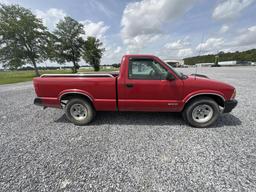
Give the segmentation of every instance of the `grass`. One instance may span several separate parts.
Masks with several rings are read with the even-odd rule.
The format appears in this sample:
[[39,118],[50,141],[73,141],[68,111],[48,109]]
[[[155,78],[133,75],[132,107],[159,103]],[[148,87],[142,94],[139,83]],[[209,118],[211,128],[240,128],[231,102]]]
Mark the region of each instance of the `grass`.
[[[8,84],[21,82],[30,81],[35,77],[35,73],[32,69],[31,71],[9,71],[3,72],[5,71],[0,71],[0,85],[3,84]],[[63,70],[40,70],[40,74],[65,74],[72,73],[70,69],[67,69]],[[101,69],[101,71],[99,72],[102,72],[115,71],[119,69],[111,68],[109,69]],[[85,69],[83,68],[78,71],[79,72],[93,72],[93,69]]]

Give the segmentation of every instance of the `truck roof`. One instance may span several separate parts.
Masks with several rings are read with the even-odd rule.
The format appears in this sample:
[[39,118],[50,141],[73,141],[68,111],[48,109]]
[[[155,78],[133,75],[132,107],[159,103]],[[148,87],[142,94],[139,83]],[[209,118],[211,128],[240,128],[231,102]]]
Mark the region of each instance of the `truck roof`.
[[156,57],[154,55],[146,54],[128,54],[124,55],[124,57]]

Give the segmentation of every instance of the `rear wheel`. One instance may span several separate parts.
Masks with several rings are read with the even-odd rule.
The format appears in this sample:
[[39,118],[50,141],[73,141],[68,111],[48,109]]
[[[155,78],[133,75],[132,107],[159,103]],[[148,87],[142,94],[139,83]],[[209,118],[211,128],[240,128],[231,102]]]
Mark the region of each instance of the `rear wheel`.
[[213,99],[206,97],[201,97],[191,101],[185,108],[182,115],[185,121],[192,126],[200,128],[208,127],[214,123],[215,123],[218,118],[220,114],[220,110],[218,105]]
[[69,100],[65,107],[65,113],[67,117],[70,121],[76,125],[85,125],[91,122],[93,119],[95,115],[95,111],[91,103],[83,99],[78,98],[74,98]]

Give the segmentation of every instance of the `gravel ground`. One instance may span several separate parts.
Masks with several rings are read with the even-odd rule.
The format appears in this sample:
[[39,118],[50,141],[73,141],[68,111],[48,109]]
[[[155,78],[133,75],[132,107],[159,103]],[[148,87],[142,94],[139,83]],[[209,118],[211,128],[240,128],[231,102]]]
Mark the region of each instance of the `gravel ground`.
[[[89,126],[80,127],[72,124],[67,121],[61,110],[55,109],[43,109],[32,104],[35,96],[31,82],[0,86],[0,191],[135,191],[256,191],[256,67],[238,67],[226,68],[200,68],[198,72],[232,84],[237,88],[237,97],[239,104],[235,110],[229,114],[222,115],[215,126],[207,129],[198,129],[187,126],[183,121],[179,114],[163,113],[114,113],[104,112],[98,113],[96,120]],[[181,69],[184,73],[193,73],[195,68]]]

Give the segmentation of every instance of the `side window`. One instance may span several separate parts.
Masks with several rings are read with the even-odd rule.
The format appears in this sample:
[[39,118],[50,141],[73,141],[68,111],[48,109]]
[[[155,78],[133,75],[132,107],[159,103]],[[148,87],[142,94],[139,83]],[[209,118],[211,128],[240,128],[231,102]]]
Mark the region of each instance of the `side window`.
[[168,73],[168,72],[162,65],[155,61],[151,59],[131,59],[129,63],[128,69],[129,69],[128,75],[129,79],[133,79],[152,80],[158,80],[165,79]]

